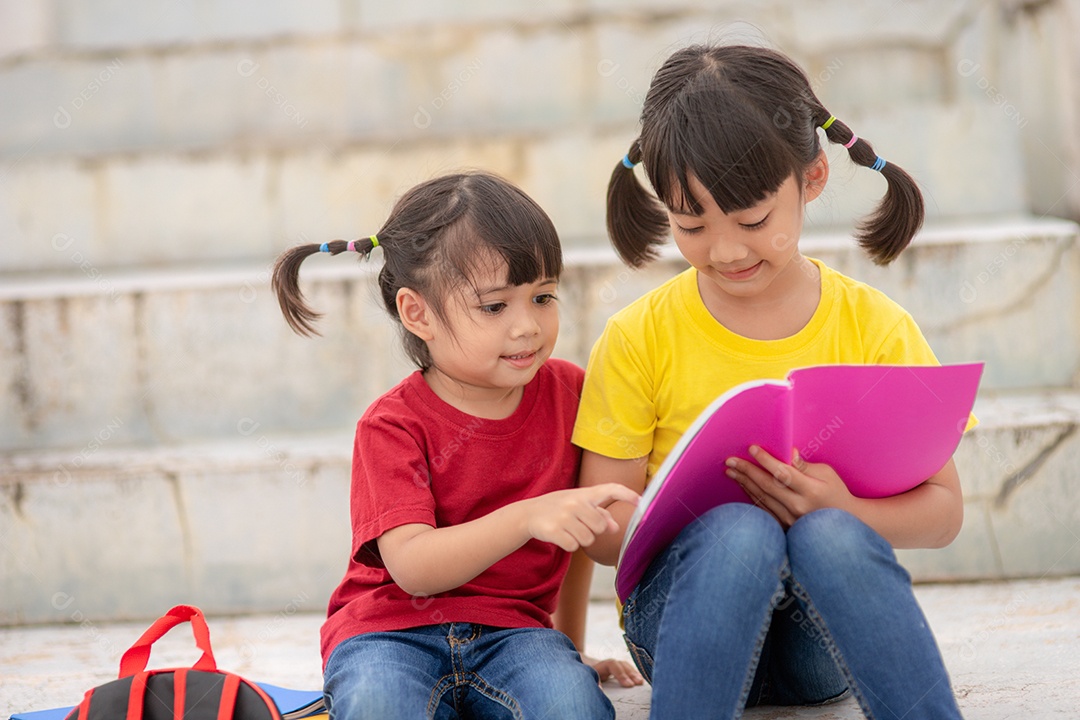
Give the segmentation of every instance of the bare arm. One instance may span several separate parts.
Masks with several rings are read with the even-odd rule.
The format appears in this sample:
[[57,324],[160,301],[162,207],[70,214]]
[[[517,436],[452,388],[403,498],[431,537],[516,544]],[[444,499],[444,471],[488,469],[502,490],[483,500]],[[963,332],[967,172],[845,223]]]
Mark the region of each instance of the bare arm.
[[[583,454],[579,482],[582,487],[589,487],[610,484],[619,484],[639,495],[644,489],[646,481],[646,458],[626,459],[615,459],[585,450]],[[593,543],[586,547],[586,552],[595,562],[606,565],[616,565],[627,523],[634,511],[635,505],[617,498],[606,507],[617,525],[616,530],[597,537]]]
[[570,565],[562,584],[556,610],[552,617],[555,629],[559,630],[568,636],[580,654],[585,654],[585,635],[588,601],[594,564],[582,549],[572,554]]
[[958,535],[963,519],[963,502],[959,478],[954,463],[951,459],[940,471],[910,491],[895,496],[876,499],[859,498],[852,496],[833,468],[824,464],[807,463],[796,457],[791,465],[783,463],[759,448],[751,448],[751,453],[762,467],[739,459],[728,460],[728,474],[739,483],[755,502],[772,513],[786,528],[803,515],[820,508],[833,507],[845,510],[862,520],[897,548],[937,548],[947,546]]
[[850,512],[874,529],[896,548],[942,548],[952,542],[960,531],[963,520],[963,503],[959,477],[954,463],[951,459],[943,469],[915,488],[900,495],[877,499],[852,498]]
[[643,684],[644,680],[633,664],[624,660],[612,658],[594,658],[587,655],[585,649],[586,623],[594,563],[582,550],[578,550],[572,556],[570,567],[561,587],[557,609],[553,617],[554,627],[568,636],[581,656],[583,662],[596,670],[601,682],[612,678],[625,688]]
[[638,496],[623,486],[613,485],[563,490],[509,504],[471,522],[437,529],[425,524],[408,524],[391,529],[378,538],[378,547],[384,563],[394,582],[409,594],[430,596],[461,586],[533,538],[553,543],[570,552],[593,543],[597,537],[614,532],[617,526],[604,506],[615,500],[625,501],[631,508]]

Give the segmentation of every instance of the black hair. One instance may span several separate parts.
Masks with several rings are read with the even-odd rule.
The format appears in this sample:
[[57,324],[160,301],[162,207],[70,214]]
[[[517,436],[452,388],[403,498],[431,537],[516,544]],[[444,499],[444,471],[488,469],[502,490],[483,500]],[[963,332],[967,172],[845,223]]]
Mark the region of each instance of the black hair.
[[[638,267],[655,258],[670,229],[665,207],[697,214],[702,211],[688,186],[688,175],[696,176],[725,213],[746,209],[762,201],[792,175],[800,178],[821,151],[817,128],[828,123],[825,135],[831,143],[848,144],[854,134],[845,123],[832,117],[814,93],[804,72],[788,56],[762,47],[696,45],[675,52],[654,75],[641,114],[642,131],[626,153],[632,163],[642,162],[656,195],[649,193],[621,161],[612,172],[607,195],[607,228],[614,247],[626,264]],[[880,170],[889,187],[877,208],[857,226],[856,239],[877,264],[888,264],[906,247],[921,226],[925,214],[922,195],[913,178],[891,161]],[[856,164],[877,169],[878,156],[868,141],[859,137],[849,148],[849,155]]]
[[[558,279],[562,269],[562,253],[558,235],[548,215],[528,195],[503,178],[487,172],[466,172],[439,177],[414,186],[397,201],[388,218],[375,235],[385,259],[378,278],[381,297],[388,312],[401,328],[405,353],[420,369],[430,368],[432,361],[426,345],[420,338],[404,330],[397,309],[397,292],[408,287],[423,296],[441,319],[446,320],[445,302],[453,289],[472,282],[472,275],[479,262],[503,260],[508,270],[507,283],[516,286],[547,278]],[[296,333],[306,336],[318,334],[313,324],[322,315],[309,307],[298,285],[299,267],[306,258],[320,252],[322,245],[315,243],[296,246],[284,252],[276,261],[271,282],[286,320]],[[354,249],[365,259],[376,246],[370,237],[353,242]],[[349,243],[341,239],[325,243],[328,252],[334,256],[346,251]]]

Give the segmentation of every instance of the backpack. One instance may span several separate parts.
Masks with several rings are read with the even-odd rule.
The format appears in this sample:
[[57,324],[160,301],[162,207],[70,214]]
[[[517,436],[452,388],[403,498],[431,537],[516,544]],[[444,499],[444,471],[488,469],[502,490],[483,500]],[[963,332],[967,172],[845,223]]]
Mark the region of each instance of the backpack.
[[[66,720],[281,720],[281,715],[273,700],[259,686],[232,673],[218,670],[211,648],[208,628],[202,612],[194,606],[179,605],[157,620],[121,657],[118,679],[88,690],[81,703],[68,714]],[[188,621],[192,624],[196,646],[204,653],[191,668],[175,668],[156,670],[146,670],[152,644],[177,625]]]

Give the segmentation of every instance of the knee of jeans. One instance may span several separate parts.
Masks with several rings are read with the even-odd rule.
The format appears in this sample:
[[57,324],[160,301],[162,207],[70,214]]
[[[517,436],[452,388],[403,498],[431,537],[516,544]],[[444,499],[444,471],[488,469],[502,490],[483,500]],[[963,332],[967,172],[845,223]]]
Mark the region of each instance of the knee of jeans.
[[727,503],[707,511],[685,528],[678,538],[679,543],[684,552],[700,549],[710,549],[720,547],[736,556],[760,558],[770,564],[783,560],[785,542],[783,529],[773,516],[758,507],[743,503]]
[[615,715],[613,706],[599,685],[599,677],[593,669],[581,663],[545,667],[543,673],[543,684],[545,699],[540,705],[543,709],[542,716],[548,718],[598,718],[613,719]]
[[798,570],[814,565],[831,572],[835,571],[860,572],[859,568],[868,562],[874,562],[882,559],[895,562],[895,556],[890,545],[875,531],[850,513],[834,508],[825,508],[808,514],[798,519],[789,529],[787,535],[787,545],[793,573],[798,577]]

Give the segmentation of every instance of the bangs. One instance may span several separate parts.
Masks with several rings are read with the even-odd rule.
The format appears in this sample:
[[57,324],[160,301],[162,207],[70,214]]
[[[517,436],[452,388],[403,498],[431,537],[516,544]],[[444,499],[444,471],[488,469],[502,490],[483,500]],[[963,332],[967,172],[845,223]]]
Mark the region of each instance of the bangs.
[[470,188],[472,201],[460,220],[450,227],[442,244],[443,267],[450,271],[446,281],[453,285],[464,282],[476,288],[472,278],[477,268],[504,263],[507,270],[507,285],[518,286],[549,278],[558,280],[562,270],[562,251],[557,232],[549,217],[532,199],[516,188],[476,175]]
[[671,210],[681,214],[699,215],[704,211],[688,187],[688,176],[693,175],[707,188],[721,210],[728,214],[755,206],[777,190],[786,179],[802,169],[805,163],[795,155],[780,131],[783,125],[793,122],[793,115],[782,106],[775,108],[775,114],[770,116],[760,110],[757,102],[740,89],[706,74],[689,85],[668,107],[666,117],[654,125],[654,136],[642,135],[642,158],[650,180],[659,199]]

